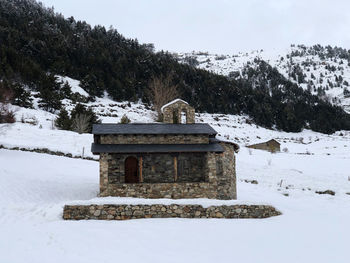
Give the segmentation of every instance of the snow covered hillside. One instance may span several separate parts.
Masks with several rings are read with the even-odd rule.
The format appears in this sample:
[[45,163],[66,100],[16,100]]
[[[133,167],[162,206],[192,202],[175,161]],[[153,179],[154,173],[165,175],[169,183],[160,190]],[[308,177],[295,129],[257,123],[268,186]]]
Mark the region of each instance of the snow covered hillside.
[[[339,149],[346,147],[350,139],[350,131],[339,131],[331,135],[314,132],[309,130],[305,130],[299,133],[290,133],[267,129],[261,127],[251,123],[249,117],[245,116],[218,114],[196,113],[196,122],[201,123],[209,123],[218,133],[217,137],[223,140],[231,141],[236,143],[243,147],[250,144],[266,141],[272,138],[277,139],[281,144],[283,151],[295,154],[311,154],[315,151],[319,154],[325,155],[330,154],[337,153]],[[54,121],[57,115],[38,109],[29,109],[21,107],[11,106],[16,112],[16,122],[12,124],[0,124],[0,144],[8,148],[21,147],[29,149],[42,148],[46,148],[53,151],[58,151],[75,156],[94,157],[91,152],[90,149],[93,138],[92,134],[81,134],[71,131],[60,130],[54,126]],[[155,113],[144,105],[140,103],[117,103],[107,98],[99,98],[94,102],[85,104],[94,109],[100,119],[105,123],[119,123],[121,118],[125,113],[131,120],[131,122],[154,122],[155,117]],[[73,105],[67,102],[66,107],[68,110],[73,108]]]
[[257,60],[264,60],[277,69],[283,76],[322,98],[338,105],[342,105],[346,111],[350,112],[350,55],[348,51],[341,48],[323,47],[319,45],[308,47],[301,45],[296,46],[292,45],[290,49],[281,54],[272,53],[261,50],[248,53],[241,53],[230,55],[225,55],[211,54],[204,52],[181,53],[177,54],[179,61],[185,63],[223,75],[235,78],[239,76],[246,77],[241,73],[246,66],[255,68]]
[[[0,262],[52,262],[113,262],[117,261],[142,262],[231,262],[235,260],[243,262],[273,262],[349,262],[348,245],[350,210],[350,131],[341,131],[328,135],[306,130],[296,134],[266,129],[253,124],[248,116],[196,113],[196,122],[210,123],[218,133],[218,138],[238,143],[241,148],[237,156],[237,181],[238,200],[225,203],[271,204],[284,214],[278,217],[260,220],[194,219],[145,219],[120,222],[83,221],[75,222],[62,220],[63,205],[70,203],[126,202],[139,203],[147,201],[137,199],[110,198],[98,199],[99,179],[99,162],[35,153],[0,149]],[[53,123],[57,115],[39,109],[34,97],[34,109],[12,106],[15,111],[17,121],[12,124],[0,124],[0,145],[8,148],[47,149],[77,156],[99,158],[92,155],[90,148],[93,138],[91,134],[82,134],[57,129]],[[117,123],[125,113],[133,122],[153,122],[156,114],[142,103],[114,102],[106,96],[84,104],[91,107],[102,121]],[[274,154],[246,148],[249,144],[266,141],[273,138],[280,142],[282,151]],[[68,81],[73,91],[83,96],[88,96],[75,80],[61,77],[64,81]],[[205,205],[221,201],[199,200],[164,201],[166,202],[194,202]],[[63,104],[69,112],[76,104],[66,99]],[[333,191],[335,195],[317,194],[327,190]],[[151,202],[164,202],[159,199]]]
[[[53,151],[59,151],[78,156],[82,156],[93,157],[90,148],[92,141],[92,135],[88,134],[79,134],[75,132],[56,129],[54,122],[57,117],[57,113],[50,113],[39,108],[38,103],[39,99],[35,97],[35,92],[32,92],[34,109],[30,109],[11,105],[11,109],[15,111],[16,122],[13,124],[0,124],[0,145],[11,148],[16,147],[22,147],[30,149],[39,148],[47,148]],[[317,147],[318,153],[327,154],[336,151],[340,144],[349,140],[350,136],[350,131],[339,131],[332,135],[326,135],[308,130],[298,133],[290,133],[267,129],[258,126],[252,123],[248,116],[243,116],[223,114],[196,113],[196,122],[201,122],[208,123],[213,126],[218,133],[219,138],[237,143],[242,147],[250,144],[265,141],[275,137],[282,144],[281,149],[294,153],[300,154],[304,154],[312,150],[313,146]],[[145,123],[154,122],[156,118],[156,113],[140,102],[136,103],[130,102],[116,102],[111,100],[106,93],[103,98],[96,98],[94,102],[81,103],[91,108],[104,123],[119,123],[123,115],[127,115],[131,122],[136,122]],[[72,91],[85,97],[89,95],[79,86],[80,82],[71,78],[58,76],[60,80],[68,83]],[[70,112],[77,103],[65,98],[62,102],[65,109]]]
[[[325,155],[338,154],[344,148],[350,149],[348,143],[350,140],[350,131],[339,131],[333,134],[328,135],[307,130],[297,133],[292,133],[284,132],[263,128],[252,123],[250,118],[246,116],[223,114],[196,113],[196,122],[201,123],[209,123],[218,133],[217,137],[221,139],[234,142],[243,147],[253,143],[263,142],[273,138],[278,140],[281,144],[281,149],[285,152],[296,154],[310,155],[314,154]],[[11,105],[11,109],[15,111],[16,122],[12,124],[0,124],[0,145],[9,148],[17,147],[31,149],[40,148],[38,149],[46,148],[52,151],[58,151],[75,156],[91,157],[98,158],[92,155],[90,149],[93,138],[91,134],[81,134],[71,131],[59,130],[54,123],[58,113],[50,113],[39,108],[38,103],[38,98],[35,97],[35,92],[32,92],[34,109],[30,109]],[[145,123],[154,122],[156,118],[156,113],[140,102],[136,103],[130,102],[116,102],[111,100],[106,93],[103,98],[96,98],[94,102],[81,103],[92,108],[103,123],[119,123],[123,115],[127,115],[131,122],[138,122]],[[79,81],[64,77],[59,76],[60,79],[68,82],[73,91],[85,97],[89,95],[79,85]],[[70,113],[77,103],[65,98],[62,103],[65,109]]]

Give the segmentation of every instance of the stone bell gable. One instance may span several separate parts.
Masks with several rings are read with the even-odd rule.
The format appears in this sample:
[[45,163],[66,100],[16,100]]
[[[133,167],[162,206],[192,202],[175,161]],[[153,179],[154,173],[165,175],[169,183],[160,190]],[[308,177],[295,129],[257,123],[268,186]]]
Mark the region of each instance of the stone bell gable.
[[163,122],[165,123],[182,124],[186,123],[187,124],[191,124],[195,123],[195,111],[193,107],[192,107],[186,102],[180,99],[176,99],[162,106],[161,110],[163,114]]

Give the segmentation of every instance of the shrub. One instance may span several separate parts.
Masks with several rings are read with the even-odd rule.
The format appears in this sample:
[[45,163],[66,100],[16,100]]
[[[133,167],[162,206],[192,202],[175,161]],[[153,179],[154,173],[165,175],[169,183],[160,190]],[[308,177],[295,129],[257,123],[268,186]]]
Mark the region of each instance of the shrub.
[[7,105],[1,105],[0,108],[0,123],[13,123],[17,120],[15,120],[15,115],[13,110],[8,109]]
[[15,116],[14,111],[9,108],[9,104],[13,96],[13,92],[9,89],[5,88],[1,82],[0,83],[0,123],[14,123],[15,121]]
[[38,119],[34,116],[30,116],[32,117],[27,117],[29,118],[25,119],[25,123],[27,123],[34,126],[38,125]]
[[131,122],[131,120],[124,114],[121,119],[120,122],[122,124],[127,124]]

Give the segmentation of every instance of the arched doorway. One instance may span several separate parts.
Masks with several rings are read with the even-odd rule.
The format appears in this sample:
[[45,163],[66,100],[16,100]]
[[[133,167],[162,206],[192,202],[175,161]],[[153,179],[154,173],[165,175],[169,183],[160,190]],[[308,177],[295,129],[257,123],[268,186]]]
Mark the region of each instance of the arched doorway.
[[125,183],[137,183],[139,182],[138,173],[138,162],[137,158],[130,156],[131,157],[127,157],[125,161]]

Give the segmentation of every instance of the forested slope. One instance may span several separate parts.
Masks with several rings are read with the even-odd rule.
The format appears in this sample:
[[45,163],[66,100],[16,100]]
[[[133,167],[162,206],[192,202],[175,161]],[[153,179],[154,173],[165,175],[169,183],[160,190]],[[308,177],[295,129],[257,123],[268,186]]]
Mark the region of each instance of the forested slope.
[[178,85],[182,97],[195,107],[198,111],[214,113],[248,114],[256,123],[269,128],[273,127],[287,131],[299,131],[303,128],[310,128],[317,131],[328,133],[341,129],[350,129],[349,116],[342,109],[322,100],[290,81],[269,65],[260,60],[258,68],[246,68],[249,79],[243,78],[233,79],[180,63],[168,52],[154,52],[153,44],[140,44],[137,40],[125,38],[114,29],[106,29],[101,26],[92,27],[84,21],[77,21],[72,17],[66,18],[32,0],[0,0],[0,89],[12,89],[15,95],[14,103],[28,104],[28,90],[37,91],[43,108],[49,110],[57,110],[61,108],[60,100],[69,96],[56,79],[56,75],[67,76],[81,81],[81,87],[90,94],[91,98],[103,95],[105,90],[115,101],[142,99],[145,103],[149,102],[147,95],[148,84],[152,77],[172,75],[174,83]]

